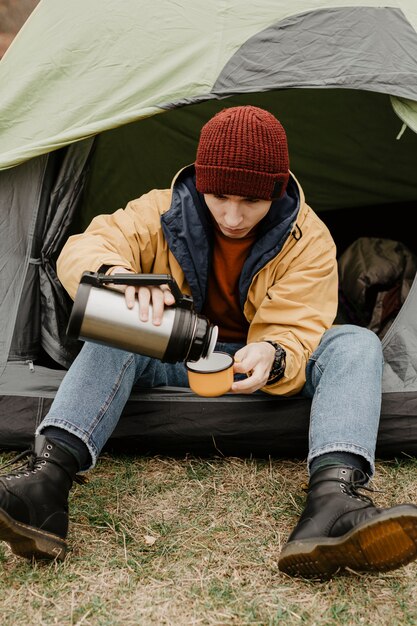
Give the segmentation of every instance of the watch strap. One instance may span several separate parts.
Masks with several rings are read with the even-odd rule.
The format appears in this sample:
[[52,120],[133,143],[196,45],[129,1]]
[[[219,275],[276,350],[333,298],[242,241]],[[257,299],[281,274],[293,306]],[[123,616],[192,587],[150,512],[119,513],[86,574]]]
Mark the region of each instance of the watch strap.
[[285,371],[286,361],[286,351],[279,343],[268,340],[265,340],[266,342],[271,344],[275,349],[275,356],[266,385],[270,385],[279,381],[283,376]]

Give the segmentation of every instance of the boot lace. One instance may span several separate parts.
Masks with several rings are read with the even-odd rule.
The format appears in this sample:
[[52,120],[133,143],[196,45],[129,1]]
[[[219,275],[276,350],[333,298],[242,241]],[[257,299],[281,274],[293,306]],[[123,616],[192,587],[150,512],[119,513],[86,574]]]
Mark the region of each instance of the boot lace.
[[[29,475],[28,472],[32,472],[36,469],[40,469],[41,468],[40,464],[42,459],[36,455],[32,449],[29,449],[22,452],[10,460],[3,464],[2,464],[1,468],[2,472],[1,472],[0,476],[15,477],[19,477],[23,474],[24,475]],[[21,460],[25,461],[20,464],[16,466],[13,470],[6,473],[3,472],[4,469],[11,466],[16,464]]]
[[343,488],[348,495],[358,498],[369,503],[373,505],[373,501],[369,495],[362,493],[363,490],[374,493],[379,491],[365,484],[369,480],[369,476],[361,472],[362,476],[361,476],[356,480],[352,480],[351,482],[343,481]]
[[[327,478],[324,480],[338,483],[344,493],[351,497],[358,498],[373,505],[375,504],[369,495],[362,493],[362,491],[366,491],[374,493],[381,493],[381,491],[364,484],[369,481],[369,476],[362,471],[358,469],[354,471],[357,477],[349,481],[342,478]],[[304,491],[309,492],[309,484],[302,487]]]
[[[41,470],[43,465],[45,465],[47,461],[43,457],[39,457],[32,448],[30,448],[20,453],[16,456],[2,465],[0,469],[1,469],[0,477],[5,477],[6,479],[19,478],[22,476],[28,476],[32,473],[36,473],[37,471]],[[81,484],[88,482],[87,478],[83,475],[77,474],[74,478],[74,482]],[[24,461],[18,465],[11,471],[5,473],[2,471],[6,468],[19,463],[19,461]],[[49,458],[48,462],[58,465],[54,460]]]

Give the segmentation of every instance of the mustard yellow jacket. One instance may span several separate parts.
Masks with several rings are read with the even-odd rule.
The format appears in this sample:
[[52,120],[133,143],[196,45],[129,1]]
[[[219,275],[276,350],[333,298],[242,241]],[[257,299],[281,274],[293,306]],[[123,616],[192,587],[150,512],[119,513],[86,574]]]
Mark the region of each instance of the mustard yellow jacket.
[[[323,334],[333,323],[337,310],[338,280],[335,244],[326,226],[306,203],[302,189],[292,174],[286,195],[280,201],[274,201],[268,214],[258,227],[259,235],[243,267],[239,288],[240,304],[249,323],[247,343],[269,340],[278,342],[287,352],[285,376],[275,384],[263,388],[265,392],[277,395],[292,395],[300,391],[305,382],[305,369],[310,356],[318,345]],[[86,270],[95,272],[103,265],[122,266],[136,273],[156,273],[171,274],[183,293],[192,295],[196,311],[200,311],[204,302],[210,266],[211,250],[211,224],[209,214],[202,197],[195,189],[193,166],[188,166],[177,174],[170,189],[151,191],[113,213],[95,217],[84,233],[70,236],[57,261],[58,278],[73,299],[82,274]]]

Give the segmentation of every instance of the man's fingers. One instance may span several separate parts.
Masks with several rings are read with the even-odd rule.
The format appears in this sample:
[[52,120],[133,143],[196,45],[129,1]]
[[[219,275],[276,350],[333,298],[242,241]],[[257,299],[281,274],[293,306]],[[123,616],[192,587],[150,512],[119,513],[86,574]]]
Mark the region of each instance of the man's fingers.
[[137,296],[139,303],[139,315],[141,321],[146,322],[149,320],[149,308],[152,303],[152,323],[156,325],[161,325],[165,305],[169,306],[175,303],[175,298],[167,285],[157,286],[142,286],[138,288],[134,286],[126,286],[124,285],[120,287],[124,290],[126,303],[129,309],[133,308]]
[[250,376],[246,379],[241,381],[234,382],[230,390],[235,393],[250,394],[257,390],[258,386],[254,382]]
[[140,320],[145,322],[148,321],[149,315],[149,307],[151,296],[150,290],[146,287],[139,287],[138,291],[139,309]]
[[173,294],[169,288],[165,288],[167,289],[163,289],[164,303],[168,306],[169,306],[175,303],[175,298]]
[[125,287],[124,294],[125,292],[125,300],[127,305],[129,309],[133,308],[135,301],[135,297],[136,291],[134,286],[122,286],[120,287]]
[[239,360],[235,357],[234,364],[234,373],[247,373],[247,371],[248,371],[244,362]]
[[164,309],[164,294],[162,290],[158,287],[151,287],[152,299],[152,321],[154,325],[158,325],[161,323]]
[[243,359],[240,361],[235,359],[234,370],[234,374],[248,374],[246,379],[237,381],[233,383],[231,391],[235,393],[241,393],[248,394],[253,393],[264,386],[268,380],[269,370],[265,369],[264,363],[254,361],[248,357]]

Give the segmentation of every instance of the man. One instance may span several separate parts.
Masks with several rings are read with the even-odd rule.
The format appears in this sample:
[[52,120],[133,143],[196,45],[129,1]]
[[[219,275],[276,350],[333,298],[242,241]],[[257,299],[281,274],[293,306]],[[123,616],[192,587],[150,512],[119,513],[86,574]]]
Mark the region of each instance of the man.
[[[325,577],[345,568],[375,572],[393,569],[414,560],[417,554],[417,506],[406,504],[379,510],[362,491],[374,472],[374,457],[381,402],[382,352],[379,338],[369,330],[349,325],[333,328],[338,296],[336,250],[328,229],[306,203],[299,183],[290,172],[286,135],[281,123],[270,113],[254,106],[225,108],[206,123],[201,132],[195,163],[179,171],[170,190],[153,190],[113,214],[96,217],[84,233],[70,237],[57,262],[58,276],[73,298],[83,271],[172,274],[183,293],[192,293],[196,309],[220,327],[218,348],[235,355],[233,393],[249,394],[260,390],[273,395],[301,394],[312,399],[308,467],[310,477],[306,507],[280,556],[279,568],[292,575]],[[34,447],[26,466],[1,478],[0,488],[0,538],[8,542],[15,553],[28,558],[65,558],[68,521],[67,497],[78,472],[92,468],[114,429],[134,384],[188,386],[184,363],[166,364],[156,359],[86,342],[64,379],[49,412],[37,430]],[[168,288],[124,286],[127,307],[132,307],[138,297],[141,319],[147,320],[152,302],[152,323],[160,325],[164,308],[175,302]]]

